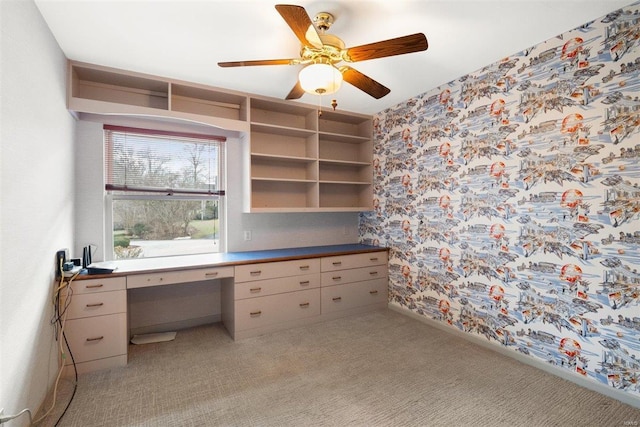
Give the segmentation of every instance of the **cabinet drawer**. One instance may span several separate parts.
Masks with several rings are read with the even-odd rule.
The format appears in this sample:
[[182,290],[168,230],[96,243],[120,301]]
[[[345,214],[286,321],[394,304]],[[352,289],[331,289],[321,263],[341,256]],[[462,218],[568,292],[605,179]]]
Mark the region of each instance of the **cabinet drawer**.
[[328,271],[332,271],[370,266],[375,265],[386,265],[387,261],[387,251],[381,251],[379,252],[374,252],[358,254],[336,256],[332,257],[323,257],[321,260],[321,269],[323,272]]
[[289,292],[318,288],[320,285],[320,276],[317,274],[294,276],[279,278],[247,282],[243,282],[235,284],[235,294],[234,299],[241,299],[259,297]]
[[235,323],[237,331],[268,326],[283,322],[320,315],[320,288],[269,296],[257,298],[252,298],[235,301]]
[[126,290],[126,276],[120,277],[80,280],[75,280],[70,284],[74,295],[80,294],[121,290]]
[[[99,292],[84,294],[72,295],[70,304],[67,310],[67,320],[86,317],[118,313],[126,313],[127,306],[126,303],[126,290],[106,292]],[[66,296],[64,293],[61,298],[61,306],[65,306]]]
[[[127,355],[127,348],[126,313],[115,314],[70,320],[65,323],[65,333],[75,360],[77,363],[119,355]],[[70,357],[66,359],[65,364],[71,364]]]
[[320,271],[320,260],[316,258],[314,259],[308,259],[276,262],[272,262],[255,264],[243,265],[235,267],[235,283],[274,278],[317,273]]
[[321,288],[321,297],[322,313],[328,313],[352,309],[356,307],[379,303],[387,302],[388,288],[388,279],[379,279]]
[[381,265],[362,268],[358,268],[345,270],[339,270],[331,272],[325,272],[321,273],[321,282],[322,286],[329,286],[341,284],[382,278],[386,278],[388,270],[386,264],[385,265]]
[[178,283],[185,283],[203,281],[234,276],[234,268],[230,266],[228,267],[206,268],[189,270],[171,271],[145,274],[131,275],[127,277],[126,287],[130,289],[135,288],[166,285]]

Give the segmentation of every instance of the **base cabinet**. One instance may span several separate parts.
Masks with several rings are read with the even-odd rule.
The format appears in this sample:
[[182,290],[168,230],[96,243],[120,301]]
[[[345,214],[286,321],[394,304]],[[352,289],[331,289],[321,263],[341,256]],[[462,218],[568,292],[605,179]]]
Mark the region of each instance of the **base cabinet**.
[[[73,360],[69,356],[65,360],[65,375],[70,375],[74,372],[72,364],[74,361],[79,374],[112,367],[126,365],[128,340],[127,327],[127,313],[126,280],[125,276],[116,278],[83,280],[70,283],[72,291],[68,308],[65,332],[68,344],[68,348],[73,356]],[[69,293],[64,291],[61,298],[62,306],[66,304]]]
[[387,251],[374,252],[289,261],[260,263],[235,267],[235,281],[222,285],[223,322],[231,335],[236,340],[362,312],[386,307],[388,298],[388,284]]
[[324,287],[321,290],[321,304],[323,313],[333,313],[351,310],[372,305],[377,305],[383,307],[387,305],[388,293],[388,279],[377,279],[360,282]]

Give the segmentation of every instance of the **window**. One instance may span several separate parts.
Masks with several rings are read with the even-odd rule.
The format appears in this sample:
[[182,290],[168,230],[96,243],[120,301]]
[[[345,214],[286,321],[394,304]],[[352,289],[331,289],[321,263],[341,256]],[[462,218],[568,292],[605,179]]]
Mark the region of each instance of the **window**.
[[207,253],[223,251],[224,209],[224,137],[169,132],[111,126],[104,125],[105,151],[105,171],[108,206],[111,205],[111,219],[113,242],[113,259],[142,258]]

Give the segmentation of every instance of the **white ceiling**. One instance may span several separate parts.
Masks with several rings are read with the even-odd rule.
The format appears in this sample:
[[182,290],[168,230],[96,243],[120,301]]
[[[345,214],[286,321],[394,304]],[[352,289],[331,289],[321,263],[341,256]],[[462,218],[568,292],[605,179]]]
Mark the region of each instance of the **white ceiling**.
[[[70,59],[283,99],[295,84],[300,66],[262,66],[231,68],[218,68],[218,61],[297,58],[300,48],[298,40],[274,7],[278,0],[201,0],[197,1],[123,0],[34,0],[66,56]],[[560,34],[633,2],[633,0],[412,0],[355,0],[315,1],[297,0],[290,3],[304,6],[312,20],[317,12],[329,12],[337,18],[329,33],[337,35],[350,47],[420,32],[425,34],[430,45],[427,51],[354,63],[353,67],[390,88],[392,93],[378,100],[345,83],[335,95],[322,97],[326,108],[334,97],[340,109],[372,114]],[[304,95],[301,102],[318,104],[318,96]]]

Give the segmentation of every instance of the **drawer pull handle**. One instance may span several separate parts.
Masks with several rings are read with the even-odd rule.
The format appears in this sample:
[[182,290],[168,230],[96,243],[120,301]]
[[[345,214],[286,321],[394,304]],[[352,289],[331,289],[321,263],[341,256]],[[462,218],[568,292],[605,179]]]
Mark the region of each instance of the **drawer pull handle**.
[[86,341],[88,342],[99,341],[105,338],[103,337],[105,336],[98,336],[100,337],[87,338]]
[[335,280],[341,280],[341,276],[333,276],[332,279]]
[[214,277],[218,275],[218,272],[207,272],[206,274],[205,272],[205,277]]
[[100,288],[104,286],[103,284],[95,284],[91,285],[86,285],[87,290],[88,289],[95,288]]
[[250,292],[255,293],[259,292],[261,291],[261,287],[256,287],[258,288],[250,288]]
[[303,308],[309,307],[310,305],[310,303],[308,302],[304,303],[300,303],[299,306]]
[[104,305],[104,303],[100,302],[102,303],[98,303],[86,304],[86,307],[99,307]]
[[341,261],[339,261],[331,263],[335,266],[340,266],[342,264]]
[[371,290],[373,291],[368,292],[373,295],[378,293],[378,291],[376,290]]
[[302,281],[298,283],[302,286],[305,286],[310,284],[310,281],[306,280],[308,281]]
[[258,311],[250,312],[250,316],[254,317],[259,316],[261,315],[261,311],[260,310]]
[[298,267],[301,269],[299,270],[307,270],[311,267],[309,265],[306,265]]
[[373,257],[369,259],[371,260],[370,261],[374,262],[379,260],[378,259],[377,257]]
[[336,297],[332,298],[333,301],[337,301],[336,302],[341,300],[341,297]]
[[376,271],[372,271],[368,274],[372,275],[376,275],[379,273]]
[[251,270],[250,275],[254,276],[259,275],[261,274],[261,270],[255,270],[257,271],[252,271]]

